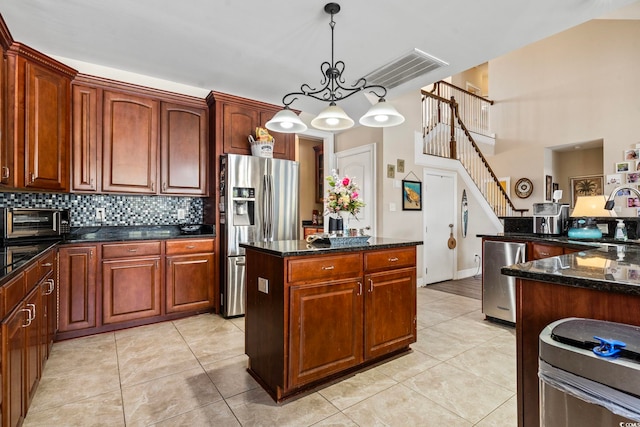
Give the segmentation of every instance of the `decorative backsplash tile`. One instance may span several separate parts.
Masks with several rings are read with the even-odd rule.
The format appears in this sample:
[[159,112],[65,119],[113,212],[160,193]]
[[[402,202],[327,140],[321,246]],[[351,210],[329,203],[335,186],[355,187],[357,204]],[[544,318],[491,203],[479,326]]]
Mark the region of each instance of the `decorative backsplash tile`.
[[[71,209],[71,227],[94,226],[98,225],[113,226],[153,225],[200,224],[203,220],[203,198],[191,197],[146,196],[112,195],[89,195],[58,193],[0,193],[0,207]],[[96,208],[105,208],[105,222],[97,222],[95,218]],[[178,209],[186,210],[186,216],[184,220],[178,220]]]

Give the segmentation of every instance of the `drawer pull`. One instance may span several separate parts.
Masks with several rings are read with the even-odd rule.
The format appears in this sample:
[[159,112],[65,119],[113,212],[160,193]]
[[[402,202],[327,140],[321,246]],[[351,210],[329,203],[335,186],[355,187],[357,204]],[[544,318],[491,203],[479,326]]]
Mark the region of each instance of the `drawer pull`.
[[44,263],[43,262],[42,267],[51,267],[52,265],[52,263]]
[[541,255],[544,256],[549,256],[550,254],[546,252],[541,252]]
[[195,245],[187,245],[186,248],[189,249],[194,249],[195,247]]
[[[26,304],[29,309],[30,315],[30,324],[36,317],[36,305],[31,303],[27,303],[29,304]],[[30,306],[31,307],[33,308],[33,313],[31,314]]]
[[126,251],[131,252],[133,253],[137,252],[137,249],[133,249],[131,248]]
[[324,270],[333,270],[335,268],[332,264],[331,266],[322,266],[321,269]]
[[28,312],[27,324],[23,324],[21,325],[24,329],[24,327],[28,327],[31,323],[33,319],[31,317],[31,311],[28,309],[22,308],[24,309],[20,309],[20,311],[27,312]]
[[396,262],[400,259],[397,257],[392,257],[394,258],[389,258],[388,261],[391,262]]
[[53,279],[49,279],[47,280],[49,287],[45,293],[45,295],[51,295],[55,289],[55,282]]

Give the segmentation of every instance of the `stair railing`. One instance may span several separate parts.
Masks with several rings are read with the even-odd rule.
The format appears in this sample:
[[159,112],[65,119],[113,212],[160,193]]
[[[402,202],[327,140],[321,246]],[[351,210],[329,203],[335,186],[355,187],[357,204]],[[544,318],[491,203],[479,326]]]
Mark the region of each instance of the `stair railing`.
[[485,136],[492,137],[490,123],[490,106],[494,104],[494,101],[483,97],[458,87],[443,80],[435,82],[431,91],[434,94],[442,98],[449,99],[454,96],[458,103],[459,115],[462,120],[465,124],[470,132],[478,133]]
[[516,212],[522,214],[529,209],[516,209],[500,182],[476,143],[470,131],[462,120],[458,104],[454,96],[447,99],[440,96],[431,91],[422,90],[423,136],[424,145],[423,150],[425,154],[459,160],[489,204],[497,216],[511,216]]

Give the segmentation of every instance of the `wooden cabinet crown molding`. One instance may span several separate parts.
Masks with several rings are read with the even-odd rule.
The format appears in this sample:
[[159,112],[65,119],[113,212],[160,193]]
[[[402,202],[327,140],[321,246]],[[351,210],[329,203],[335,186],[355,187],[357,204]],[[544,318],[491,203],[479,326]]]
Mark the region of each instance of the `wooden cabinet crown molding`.
[[18,42],[14,42],[7,51],[7,55],[13,55],[22,57],[32,62],[68,77],[69,79],[73,79],[77,75],[78,71],[28,46]]
[[79,73],[71,83],[91,86],[101,89],[105,89],[116,90],[120,92],[136,95],[144,95],[145,97],[154,98],[160,101],[167,102],[172,102],[181,104],[185,104],[200,108],[208,108],[205,99],[189,95],[186,95],[140,85],[114,80],[108,78]]
[[[215,102],[231,102],[235,104],[243,104],[249,107],[256,109],[279,111],[284,107],[282,106],[268,103],[221,92],[211,91],[206,98],[207,103],[211,108]],[[295,114],[300,114],[300,110],[291,109]]]
[[0,45],[4,50],[8,50],[11,45],[14,41],[12,36],[1,14],[0,15]]

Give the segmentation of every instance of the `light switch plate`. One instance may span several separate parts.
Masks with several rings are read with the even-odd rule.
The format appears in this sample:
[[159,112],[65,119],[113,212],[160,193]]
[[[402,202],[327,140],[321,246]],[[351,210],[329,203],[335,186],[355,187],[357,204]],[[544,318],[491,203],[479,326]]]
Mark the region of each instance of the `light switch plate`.
[[267,294],[269,293],[269,283],[268,279],[267,279],[260,277],[258,279],[258,289],[259,291],[264,293]]

